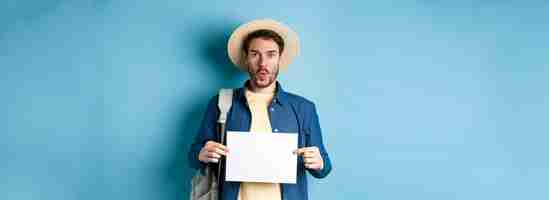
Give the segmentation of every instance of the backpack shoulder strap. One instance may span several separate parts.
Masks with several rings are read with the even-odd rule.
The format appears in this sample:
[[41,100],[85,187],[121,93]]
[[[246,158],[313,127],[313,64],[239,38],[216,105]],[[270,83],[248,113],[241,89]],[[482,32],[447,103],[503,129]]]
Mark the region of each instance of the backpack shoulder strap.
[[218,107],[220,111],[220,114],[218,118],[218,123],[225,124],[226,122],[228,112],[230,109],[232,105],[233,89],[229,89],[223,88],[219,90],[219,92]]
[[[218,117],[218,127],[219,141],[221,144],[225,144],[226,122],[228,113],[232,105],[233,91],[233,89],[229,89],[223,88],[219,90],[218,106],[220,113]],[[217,182],[218,186],[222,185],[223,181],[220,177],[222,173],[222,165],[221,160],[218,165],[217,174]],[[219,188],[219,193],[221,193],[223,189]]]

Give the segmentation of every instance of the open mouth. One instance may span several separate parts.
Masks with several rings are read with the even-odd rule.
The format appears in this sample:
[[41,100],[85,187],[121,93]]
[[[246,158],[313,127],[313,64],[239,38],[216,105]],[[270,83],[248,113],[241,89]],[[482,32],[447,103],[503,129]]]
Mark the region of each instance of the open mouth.
[[262,77],[267,77],[269,74],[267,70],[261,70],[257,72],[257,76]]

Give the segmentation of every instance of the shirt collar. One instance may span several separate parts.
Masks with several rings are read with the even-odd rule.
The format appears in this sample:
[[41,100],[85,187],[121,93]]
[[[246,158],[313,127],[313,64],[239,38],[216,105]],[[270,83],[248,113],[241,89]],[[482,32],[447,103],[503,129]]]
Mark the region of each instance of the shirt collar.
[[[287,102],[287,94],[283,89],[279,82],[277,80],[276,85],[275,94],[273,98],[273,103],[276,103],[281,105],[285,105]],[[245,96],[245,92],[246,88],[249,83],[249,80],[244,83],[243,87],[237,89],[237,97],[240,101],[245,102],[247,102],[247,100]]]

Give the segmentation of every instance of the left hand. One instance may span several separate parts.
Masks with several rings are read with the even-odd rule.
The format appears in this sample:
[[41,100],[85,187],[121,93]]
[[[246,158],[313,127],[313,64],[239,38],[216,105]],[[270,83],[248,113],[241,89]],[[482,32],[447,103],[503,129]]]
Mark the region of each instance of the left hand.
[[300,148],[293,152],[300,156],[303,156],[305,167],[308,169],[318,170],[322,170],[324,166],[323,165],[324,163],[318,147],[315,146],[309,147]]

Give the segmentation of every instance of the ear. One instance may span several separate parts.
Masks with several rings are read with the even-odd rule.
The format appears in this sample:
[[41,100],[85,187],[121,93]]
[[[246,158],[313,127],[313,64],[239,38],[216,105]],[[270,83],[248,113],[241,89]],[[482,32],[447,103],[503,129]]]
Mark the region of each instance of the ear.
[[247,57],[248,54],[244,51],[242,51],[241,58],[241,63],[248,65],[246,64],[248,64]]
[[249,63],[247,59],[247,55],[245,55],[243,59],[244,64],[248,65]]

